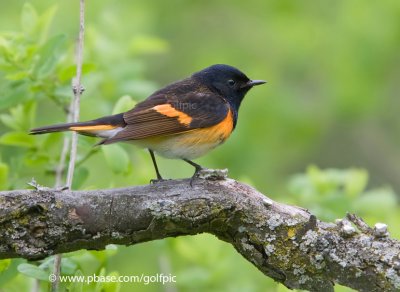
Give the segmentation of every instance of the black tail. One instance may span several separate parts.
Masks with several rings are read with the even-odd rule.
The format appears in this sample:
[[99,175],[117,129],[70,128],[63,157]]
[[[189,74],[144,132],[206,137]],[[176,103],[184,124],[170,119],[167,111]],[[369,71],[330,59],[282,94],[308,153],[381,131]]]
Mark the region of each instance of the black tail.
[[37,134],[41,134],[57,132],[70,131],[86,132],[84,127],[88,127],[88,130],[90,130],[90,127],[99,127],[103,126],[108,127],[117,127],[122,126],[123,128],[126,124],[123,118],[123,114],[114,115],[105,117],[94,120],[84,122],[70,123],[59,124],[47,126],[36,128],[30,130],[30,134],[36,135]]
[[47,126],[36,128],[30,130],[30,134],[36,135],[37,134],[42,134],[56,132],[69,131],[71,127],[81,125],[85,123],[66,123],[64,124],[59,124],[55,125]]

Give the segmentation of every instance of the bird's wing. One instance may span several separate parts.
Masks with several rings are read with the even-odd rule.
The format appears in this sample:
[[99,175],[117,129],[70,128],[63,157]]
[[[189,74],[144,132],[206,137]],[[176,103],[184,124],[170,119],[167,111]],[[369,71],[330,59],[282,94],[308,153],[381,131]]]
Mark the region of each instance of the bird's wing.
[[217,124],[224,120],[228,114],[229,110],[229,104],[220,96],[211,92],[195,92],[191,91],[172,94],[157,92],[144,101],[138,104],[131,110],[123,114],[123,116],[126,126],[114,136],[104,140],[100,144],[108,144],[121,141],[136,140],[158,136],[175,134],[188,131],[199,128],[209,127]]

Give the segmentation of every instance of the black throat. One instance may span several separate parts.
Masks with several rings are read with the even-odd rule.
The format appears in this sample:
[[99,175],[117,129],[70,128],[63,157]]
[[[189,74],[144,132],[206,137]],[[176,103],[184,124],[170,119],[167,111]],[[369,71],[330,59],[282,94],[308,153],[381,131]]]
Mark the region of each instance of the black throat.
[[233,125],[235,129],[237,122],[238,118],[238,114],[241,103],[243,99],[243,97],[241,98],[235,97],[237,98],[233,98],[229,96],[223,98],[228,101],[230,108],[232,112],[233,118]]

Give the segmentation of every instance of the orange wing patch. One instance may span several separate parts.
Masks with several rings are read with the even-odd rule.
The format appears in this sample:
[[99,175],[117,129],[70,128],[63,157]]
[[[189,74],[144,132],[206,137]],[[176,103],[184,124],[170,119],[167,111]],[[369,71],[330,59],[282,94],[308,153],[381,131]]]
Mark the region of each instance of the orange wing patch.
[[111,130],[116,128],[119,126],[107,125],[95,125],[93,126],[74,126],[69,128],[70,130],[77,131],[96,131],[107,130]]
[[190,116],[184,113],[177,110],[170,105],[168,104],[161,104],[163,105],[158,105],[152,108],[159,113],[168,117],[177,117],[179,122],[182,124],[187,125],[188,125],[191,123],[192,119]]

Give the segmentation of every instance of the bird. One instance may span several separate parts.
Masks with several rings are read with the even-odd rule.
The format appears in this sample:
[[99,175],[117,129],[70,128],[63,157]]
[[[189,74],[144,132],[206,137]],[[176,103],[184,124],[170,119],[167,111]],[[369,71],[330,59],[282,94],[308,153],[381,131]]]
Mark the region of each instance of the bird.
[[190,186],[204,167],[192,161],[193,160],[204,155],[227,140],[237,125],[239,109],[243,99],[249,90],[255,86],[267,83],[263,80],[252,80],[238,69],[232,66],[223,64],[216,64],[194,73],[189,77],[170,84],[158,90],[126,112],[82,122],[58,124],[30,129],[30,135],[42,134],[55,132],[74,131],[79,134],[98,137],[103,139],[96,145],[105,145],[120,142],[129,142],[148,149],[158,179],[150,180],[154,183],[164,180],[160,173],[156,160],[155,153],[163,157],[173,159],[181,159],[194,167],[195,171],[190,181]]

